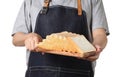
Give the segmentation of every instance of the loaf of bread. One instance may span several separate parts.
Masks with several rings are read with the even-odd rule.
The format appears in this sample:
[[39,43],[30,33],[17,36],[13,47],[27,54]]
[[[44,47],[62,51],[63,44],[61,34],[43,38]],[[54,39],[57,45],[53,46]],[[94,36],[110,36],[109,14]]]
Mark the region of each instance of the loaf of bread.
[[46,36],[46,39],[42,39],[44,40],[38,44],[38,49],[39,47],[40,51],[48,53],[56,54],[61,55],[69,56],[78,57],[82,57],[80,58],[85,57],[87,57],[95,54],[96,49],[95,48],[86,38],[82,35],[77,34],[65,31],[64,32],[56,33],[54,33],[50,35]]

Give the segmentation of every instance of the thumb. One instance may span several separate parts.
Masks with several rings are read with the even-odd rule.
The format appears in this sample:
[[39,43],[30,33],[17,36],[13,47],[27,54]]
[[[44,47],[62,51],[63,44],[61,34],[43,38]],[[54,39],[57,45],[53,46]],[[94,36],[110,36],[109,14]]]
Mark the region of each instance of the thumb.
[[95,45],[96,49],[96,52],[99,53],[103,50],[102,49],[100,45]]

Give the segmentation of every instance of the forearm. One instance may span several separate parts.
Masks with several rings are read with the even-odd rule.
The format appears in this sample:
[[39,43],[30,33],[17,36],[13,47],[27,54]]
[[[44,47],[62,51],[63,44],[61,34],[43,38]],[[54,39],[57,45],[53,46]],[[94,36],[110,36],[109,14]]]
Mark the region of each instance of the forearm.
[[100,49],[104,49],[107,43],[107,38],[105,30],[101,28],[102,29],[95,29],[93,32],[93,43],[94,45],[98,45],[102,48]]
[[17,32],[19,33],[14,34],[13,39],[12,43],[13,41],[13,45],[18,46],[24,46],[25,45],[24,42],[28,35],[28,34],[23,33],[21,32]]

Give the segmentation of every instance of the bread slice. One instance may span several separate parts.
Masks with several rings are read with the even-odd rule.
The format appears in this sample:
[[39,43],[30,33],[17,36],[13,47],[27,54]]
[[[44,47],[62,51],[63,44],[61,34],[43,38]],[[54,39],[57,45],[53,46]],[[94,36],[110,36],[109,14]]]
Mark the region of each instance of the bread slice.
[[45,40],[44,38],[43,41],[38,44],[38,49],[39,47],[40,51],[45,51],[43,52],[49,53],[63,55],[68,56],[79,57],[83,58],[81,57],[87,57],[95,54],[96,49],[95,48],[86,38],[82,35],[77,34],[65,31],[66,32],[54,33],[52,34],[47,36]]

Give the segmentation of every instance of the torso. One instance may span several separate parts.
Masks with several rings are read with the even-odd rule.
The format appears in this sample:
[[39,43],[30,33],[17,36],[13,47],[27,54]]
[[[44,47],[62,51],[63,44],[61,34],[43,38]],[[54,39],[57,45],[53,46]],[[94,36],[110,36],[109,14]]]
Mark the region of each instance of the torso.
[[[32,30],[34,31],[36,20],[36,18],[39,12],[43,5],[44,1],[45,0],[33,0],[35,1],[31,1],[33,2],[31,6],[30,12],[31,18]],[[55,5],[60,5],[72,7],[77,8],[77,0],[52,0],[52,3],[51,1],[50,6]],[[92,0],[81,0],[82,2],[81,1],[82,5],[82,9],[86,12],[87,18],[88,26],[90,26],[91,21],[90,23],[91,15],[91,2],[90,1]]]

